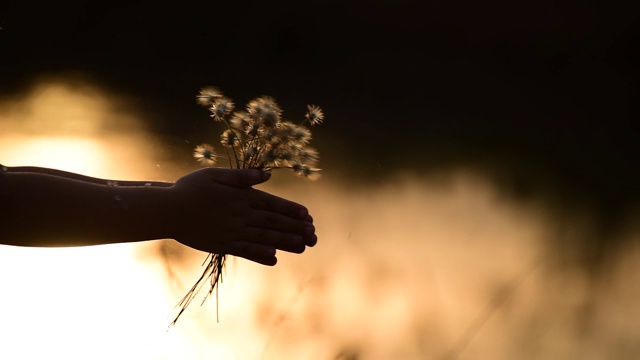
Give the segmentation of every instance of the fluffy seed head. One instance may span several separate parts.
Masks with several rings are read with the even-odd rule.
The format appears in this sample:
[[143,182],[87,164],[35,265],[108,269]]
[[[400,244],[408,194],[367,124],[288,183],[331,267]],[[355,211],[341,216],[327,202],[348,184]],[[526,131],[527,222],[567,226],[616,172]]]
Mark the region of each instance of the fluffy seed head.
[[221,92],[217,88],[213,87],[206,87],[201,89],[198,95],[196,95],[196,101],[201,105],[206,107],[210,107],[214,103],[215,99],[219,98],[223,96]]
[[294,164],[293,164],[292,168],[297,175],[305,177],[311,180],[315,180],[319,178],[320,174],[319,173],[320,169],[312,168],[307,165],[305,165],[300,163],[296,163]]
[[223,97],[216,98],[210,108],[210,110],[212,113],[211,117],[213,117],[217,121],[222,121],[226,115],[233,111],[234,107],[233,102],[229,98],[222,96]]
[[308,110],[305,116],[311,125],[318,125],[323,122],[324,118],[324,116],[323,112],[320,107],[319,107],[315,105],[308,105],[307,108]]
[[234,146],[239,145],[240,141],[240,140],[237,134],[232,130],[231,129],[227,129],[222,133],[221,138],[221,144],[226,147],[230,148]]
[[275,127],[279,124],[282,111],[273,98],[265,96],[252,100],[247,106],[247,111],[250,117],[259,124],[266,127]]
[[299,150],[297,154],[301,162],[307,164],[316,164],[319,160],[319,155],[318,151],[312,148],[308,147],[304,147],[300,149]]
[[215,149],[211,145],[207,144],[202,144],[197,146],[194,150],[194,156],[197,161],[204,165],[212,166],[216,164],[217,160],[217,155]]
[[238,111],[234,112],[229,122],[230,122],[230,126],[235,129],[242,131],[246,131],[246,129],[252,122],[251,118],[249,116],[246,112],[242,111]]

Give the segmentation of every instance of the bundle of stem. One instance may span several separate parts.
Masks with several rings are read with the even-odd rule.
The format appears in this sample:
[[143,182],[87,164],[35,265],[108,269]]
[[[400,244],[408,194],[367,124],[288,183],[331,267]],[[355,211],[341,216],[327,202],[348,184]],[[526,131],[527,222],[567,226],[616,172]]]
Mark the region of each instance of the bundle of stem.
[[218,305],[218,282],[222,282],[222,277],[226,259],[226,254],[221,254],[209,253],[202,265],[208,264],[200,277],[192,287],[177,305],[180,309],[173,321],[169,325],[170,327],[176,324],[178,319],[200,291],[202,287],[206,282],[206,279],[209,279],[210,286],[209,290],[203,299],[201,305],[205,302],[208,297],[212,294],[214,289],[216,293],[216,319],[219,320]]

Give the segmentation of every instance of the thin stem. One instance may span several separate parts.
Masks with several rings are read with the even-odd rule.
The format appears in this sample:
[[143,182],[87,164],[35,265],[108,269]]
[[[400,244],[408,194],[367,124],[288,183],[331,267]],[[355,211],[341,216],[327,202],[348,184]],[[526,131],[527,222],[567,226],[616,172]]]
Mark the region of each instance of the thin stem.
[[[225,118],[221,118],[221,121],[226,125],[227,129],[233,133],[235,138],[239,139],[238,135],[236,133]],[[235,149],[235,145],[232,145],[231,147],[233,151],[235,160],[236,162],[236,168],[241,168],[239,161],[239,159]],[[235,143],[235,139],[233,139],[234,141]]]

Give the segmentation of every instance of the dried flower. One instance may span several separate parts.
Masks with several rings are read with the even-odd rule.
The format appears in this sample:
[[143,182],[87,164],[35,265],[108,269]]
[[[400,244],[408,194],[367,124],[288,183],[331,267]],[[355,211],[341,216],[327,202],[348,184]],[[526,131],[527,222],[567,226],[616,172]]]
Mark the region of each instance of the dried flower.
[[211,117],[213,117],[217,121],[223,121],[226,115],[228,115],[234,109],[234,105],[232,101],[228,98],[222,96],[215,99],[213,103],[210,108],[210,110],[212,113]]
[[320,175],[319,173],[320,169],[316,169],[300,163],[296,163],[292,167],[296,174],[300,176],[306,177],[313,180],[317,179]]
[[307,164],[311,165],[315,165],[319,160],[319,156],[318,151],[314,149],[309,147],[304,147],[299,150],[298,156],[301,162]]
[[199,93],[196,97],[198,103],[203,106],[210,107],[217,98],[222,97],[222,93],[218,89],[214,87],[206,87],[201,89]]
[[254,122],[250,122],[245,128],[245,134],[253,138],[255,138],[259,136],[259,134],[264,133],[264,131],[259,125]]
[[305,116],[305,117],[309,122],[312,125],[318,125],[323,122],[324,118],[324,115],[322,111],[318,106],[314,105],[308,105],[307,107],[308,111]]
[[[207,144],[198,145],[194,151],[194,156],[202,165],[213,166],[220,157],[227,158],[231,167],[260,169],[264,171],[286,168],[290,169],[298,175],[313,180],[318,178],[320,169],[315,168],[319,158],[317,151],[309,146],[311,138],[311,131],[303,125],[306,120],[311,125],[321,124],[325,116],[319,106],[309,105],[304,120],[297,124],[282,120],[282,111],[273,98],[264,96],[251,100],[246,107],[246,111],[234,111],[234,103],[213,87],[201,89],[197,98],[199,103],[209,107],[213,118],[226,126],[219,138],[228,156],[218,155],[213,147]],[[171,325],[175,323],[205,283],[209,282],[210,286],[207,297],[216,289],[216,294],[227,254],[210,254],[205,261],[206,267],[200,278],[178,305],[181,309]]]
[[265,96],[252,100],[247,106],[247,111],[250,117],[259,124],[265,127],[275,127],[279,124],[282,111],[273,98]]
[[293,125],[291,129],[291,141],[304,145],[308,144],[311,139],[311,131],[306,128],[301,126],[295,125]]
[[253,123],[251,119],[247,113],[243,111],[236,111],[238,112],[234,112],[229,122],[231,127],[238,130],[245,132],[247,128],[248,127]]
[[206,144],[202,144],[197,146],[194,151],[194,156],[196,160],[204,165],[211,166],[215,165],[217,161],[217,155],[215,149],[210,145]]
[[238,145],[240,142],[240,140],[236,132],[231,129],[227,129],[222,133],[221,138],[221,144],[226,147],[231,148]]

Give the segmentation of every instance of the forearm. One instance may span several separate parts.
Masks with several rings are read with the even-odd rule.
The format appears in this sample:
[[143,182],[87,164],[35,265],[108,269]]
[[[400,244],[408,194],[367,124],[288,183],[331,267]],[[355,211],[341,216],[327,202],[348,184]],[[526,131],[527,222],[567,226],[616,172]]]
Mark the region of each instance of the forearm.
[[170,221],[173,204],[170,187],[111,186],[100,183],[40,173],[8,171],[0,174],[0,243],[12,245],[29,246],[65,246],[92,245],[119,242],[139,241],[171,237]]
[[170,182],[154,181],[115,180],[111,180],[92,177],[75,173],[55,169],[29,166],[22,166],[20,167],[6,167],[6,172],[13,173],[26,173],[47,175],[54,176],[86,182],[95,184],[104,185],[133,186],[146,186],[165,187],[169,187],[174,184]]

